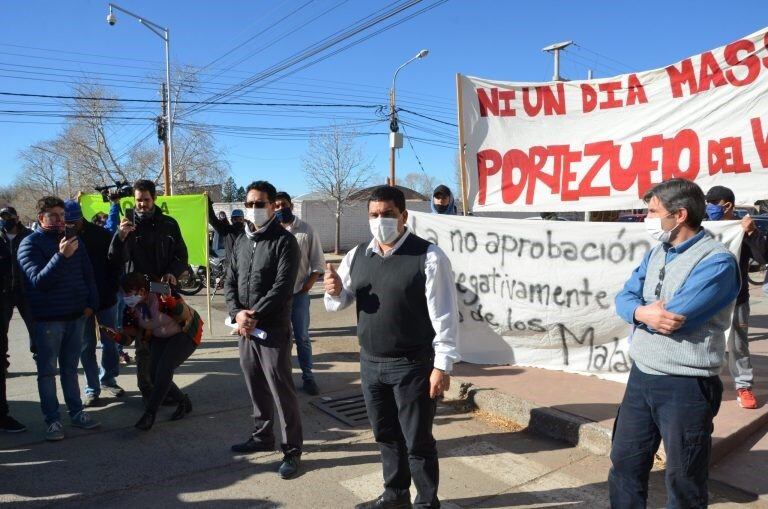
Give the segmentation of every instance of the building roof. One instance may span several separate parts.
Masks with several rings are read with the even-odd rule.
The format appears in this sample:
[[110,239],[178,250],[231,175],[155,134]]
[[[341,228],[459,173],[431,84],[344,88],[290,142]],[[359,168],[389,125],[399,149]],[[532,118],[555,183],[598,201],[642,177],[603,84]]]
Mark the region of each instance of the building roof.
[[[411,200],[428,201],[428,198],[412,189],[404,186],[397,185],[396,187],[404,194],[406,200]],[[361,190],[350,196],[350,200],[362,201],[367,200],[376,188],[380,187],[380,185],[376,185]]]

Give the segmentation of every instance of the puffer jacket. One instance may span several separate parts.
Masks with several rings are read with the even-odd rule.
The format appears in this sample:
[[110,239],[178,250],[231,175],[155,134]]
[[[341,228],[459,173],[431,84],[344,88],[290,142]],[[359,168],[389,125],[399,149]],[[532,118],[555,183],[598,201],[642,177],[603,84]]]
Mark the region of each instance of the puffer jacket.
[[235,244],[233,255],[230,257],[225,285],[225,294],[229,314],[233,320],[239,311],[246,309],[254,310],[258,323],[257,327],[268,332],[267,341],[287,336],[279,334],[269,335],[270,330],[281,331],[290,330],[291,305],[294,285],[299,265],[300,249],[294,236],[282,227],[274,217],[267,224],[264,231],[257,234],[253,240],[246,235],[240,236]]
[[23,273],[25,287],[30,310],[35,320],[39,322],[72,320],[81,317],[86,307],[96,311],[99,303],[98,292],[92,267],[84,244],[81,238],[77,250],[67,259],[59,251],[60,235],[44,231],[39,227],[22,241],[18,253],[18,261]]

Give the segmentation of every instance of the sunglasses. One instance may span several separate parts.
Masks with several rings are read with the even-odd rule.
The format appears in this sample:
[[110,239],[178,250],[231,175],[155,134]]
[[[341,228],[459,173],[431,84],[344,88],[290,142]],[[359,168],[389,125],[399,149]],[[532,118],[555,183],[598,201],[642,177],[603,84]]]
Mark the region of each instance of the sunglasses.
[[245,205],[246,208],[254,208],[259,209],[266,208],[268,204],[268,202],[262,201],[246,201],[244,205]]
[[659,282],[656,287],[655,290],[655,295],[657,299],[660,298],[663,282],[665,275],[665,267],[662,267],[659,273]]

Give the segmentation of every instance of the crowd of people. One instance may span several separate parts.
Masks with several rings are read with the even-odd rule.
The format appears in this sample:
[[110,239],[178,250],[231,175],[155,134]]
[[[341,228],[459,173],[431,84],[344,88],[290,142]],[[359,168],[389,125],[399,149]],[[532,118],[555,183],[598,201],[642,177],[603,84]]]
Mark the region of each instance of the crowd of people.
[[[408,229],[405,195],[396,187],[376,187],[367,199],[371,239],[348,252],[337,267],[325,263],[320,239],[309,224],[294,215],[291,196],[263,180],[249,184],[243,209],[232,210],[231,222],[209,207],[209,221],[224,250],[226,307],[238,339],[240,363],[253,408],[253,427],[247,439],[230,447],[238,454],[275,450],[277,413],[283,456],[277,472],[285,479],[295,477],[301,468],[303,433],[297,391],[292,379],[291,352],[295,342],[302,390],[314,396],[321,392],[313,372],[308,294],[322,276],[325,310],[334,312],[355,304],[363,395],[382,463],[385,490],[378,498],[357,505],[357,509],[440,507],[438,453],[432,430],[437,400],[450,386],[452,367],[458,360],[459,313],[451,263],[443,251]],[[164,404],[175,407],[169,419],[182,419],[193,409],[190,397],[173,382],[174,371],[197,350],[203,335],[203,319],[173,289],[188,267],[187,250],[177,222],[155,205],[155,185],[142,179],[133,186],[135,208],[122,214],[116,198],[107,214],[85,220],[79,203],[46,196],[38,201],[36,228],[26,229],[11,206],[0,210],[0,248],[3,370],[0,379],[0,430],[22,432],[26,427],[11,417],[5,395],[9,323],[15,307],[23,319],[37,365],[39,394],[48,441],[65,438],[56,387],[58,373],[71,425],[90,430],[100,425],[84,408],[97,404],[103,393],[119,399],[125,391],[118,385],[120,346],[135,345],[138,386],[145,404],[136,428],[149,431]],[[740,260],[700,226],[703,220],[733,220],[736,199],[731,190],[717,185],[704,194],[694,182],[674,178],[652,188],[644,197],[648,210],[645,226],[658,245],[649,251],[616,297],[617,315],[632,326],[630,354],[634,362],[615,426],[609,478],[610,503],[615,507],[643,507],[647,498],[649,472],[661,440],[665,444],[668,496],[672,507],[706,507],[712,422],[719,409],[723,388],[719,375],[728,346],[728,362],[742,408],[756,408],[748,343],[749,299],[747,268],[749,259],[768,262],[768,239],[748,216],[740,221],[744,236]],[[434,214],[458,213],[450,188],[437,186],[431,200]],[[82,363],[86,388],[81,396],[77,374]],[[412,504],[409,489],[412,482],[418,495]],[[96,343],[101,342],[101,364],[96,360]]]

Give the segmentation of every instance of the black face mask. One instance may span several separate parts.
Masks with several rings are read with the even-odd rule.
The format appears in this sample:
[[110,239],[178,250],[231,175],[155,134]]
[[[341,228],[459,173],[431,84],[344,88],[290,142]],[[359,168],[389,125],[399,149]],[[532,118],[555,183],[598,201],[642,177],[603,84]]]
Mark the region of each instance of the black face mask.
[[3,231],[8,232],[9,232],[15,228],[17,224],[17,220],[12,218],[8,218],[10,219],[0,219],[0,227]]
[[435,204],[434,206],[436,211],[439,213],[444,213],[448,210],[449,206],[448,204],[444,205]]

